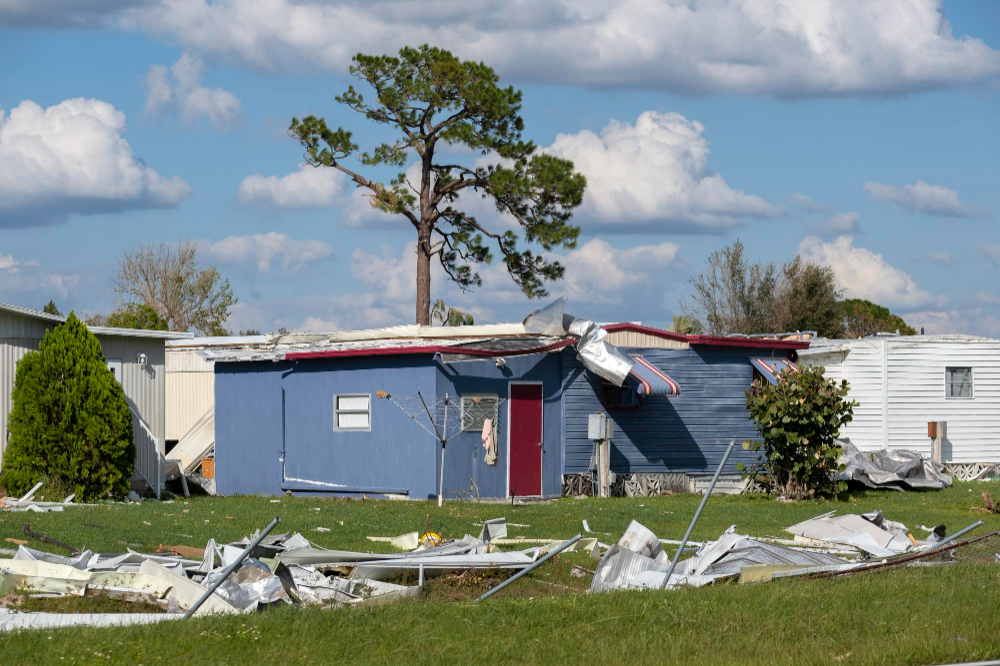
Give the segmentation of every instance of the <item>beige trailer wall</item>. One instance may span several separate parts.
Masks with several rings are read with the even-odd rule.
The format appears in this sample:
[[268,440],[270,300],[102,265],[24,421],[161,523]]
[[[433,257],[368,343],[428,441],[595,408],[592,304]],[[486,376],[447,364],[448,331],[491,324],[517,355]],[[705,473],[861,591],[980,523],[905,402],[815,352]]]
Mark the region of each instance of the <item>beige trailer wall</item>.
[[214,363],[201,358],[196,351],[188,349],[166,349],[166,418],[165,439],[180,441],[189,430],[207,411],[214,408]]

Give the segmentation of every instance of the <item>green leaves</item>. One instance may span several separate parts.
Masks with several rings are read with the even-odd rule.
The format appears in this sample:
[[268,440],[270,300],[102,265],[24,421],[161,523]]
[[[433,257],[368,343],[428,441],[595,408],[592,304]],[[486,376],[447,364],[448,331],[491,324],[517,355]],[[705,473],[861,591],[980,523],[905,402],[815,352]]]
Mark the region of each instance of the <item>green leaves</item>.
[[110,497],[121,497],[127,493],[136,453],[132,438],[131,416],[122,388],[106,366],[101,346],[96,337],[71,313],[65,323],[48,332],[36,351],[29,352],[18,363],[12,395],[13,406],[8,419],[8,443],[4,453],[1,483],[11,494],[21,495],[41,479],[69,494],[74,491],[83,501]]
[[803,368],[800,373],[787,372],[780,375],[777,385],[756,386],[748,392],[746,405],[764,440],[765,459],[761,466],[765,479],[777,491],[794,498],[829,496],[840,492],[839,485],[833,482],[833,475],[837,470],[841,448],[837,443],[840,426],[850,421],[855,403],[846,399],[849,390],[846,380],[838,384],[823,378],[823,368]]
[[[572,213],[582,202],[587,182],[570,161],[546,154],[537,154],[534,142],[523,140],[522,93],[512,87],[501,87],[496,72],[482,62],[463,61],[445,50],[425,45],[400,49],[398,56],[357,54],[353,59],[349,72],[373,90],[375,95],[367,97],[351,86],[335,100],[376,123],[392,128],[399,136],[362,153],[345,128],[330,129],[322,117],[292,118],[288,133],[303,146],[305,161],[312,166],[335,168],[348,175],[356,185],[370,191],[371,206],[385,213],[402,215],[414,226],[422,240],[417,249],[426,258],[437,256],[447,275],[463,289],[470,289],[482,283],[475,267],[493,260],[493,251],[499,252],[512,279],[528,297],[543,297],[549,293],[543,284],[562,278],[565,268],[520,245],[520,237],[510,230],[491,230],[461,207],[463,193],[491,199],[499,213],[513,218],[523,232],[523,240],[546,251],[575,247],[580,229],[570,224]],[[390,183],[377,181],[349,168],[344,162],[351,156],[366,167],[392,166],[404,167],[416,158],[421,174],[410,183],[401,175]],[[438,159],[443,146],[461,146],[495,161],[491,164],[458,164]],[[418,286],[429,292],[429,271]]]

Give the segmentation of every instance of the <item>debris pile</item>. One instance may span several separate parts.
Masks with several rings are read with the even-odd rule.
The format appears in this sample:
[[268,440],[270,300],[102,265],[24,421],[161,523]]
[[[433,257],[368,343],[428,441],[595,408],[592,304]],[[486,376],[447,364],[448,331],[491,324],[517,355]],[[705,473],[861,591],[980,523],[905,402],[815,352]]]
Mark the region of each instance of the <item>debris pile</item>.
[[[0,597],[15,592],[45,596],[103,594],[160,605],[165,612],[138,619],[137,613],[113,614],[66,615],[65,626],[87,623],[102,626],[174,619],[195,614],[251,612],[271,606],[325,604],[350,605],[387,600],[420,593],[426,578],[478,569],[502,569],[514,572],[525,571],[560,550],[600,553],[597,540],[578,537],[568,542],[549,541],[520,550],[500,551],[501,543],[520,540],[506,539],[505,519],[488,520],[479,538],[468,535],[449,542],[419,539],[415,533],[388,540],[411,551],[398,553],[373,553],[322,549],[298,533],[269,534],[277,519],[268,528],[236,542],[220,545],[210,539],[204,549],[161,545],[162,552],[109,554],[78,551],[64,544],[56,544],[73,553],[66,557],[19,545],[12,559],[0,559]],[[0,631],[16,628],[63,626],[58,613],[21,613],[2,608],[0,615]],[[417,585],[399,584],[412,578],[416,578]]]
[[[671,562],[659,539],[643,525],[633,521],[618,543],[610,547],[601,559],[593,577],[591,592],[620,589],[673,589],[685,587],[698,587],[725,580],[738,579],[742,582],[761,581],[782,577],[806,575],[832,575],[905,563],[942,553],[974,541],[956,542],[957,538],[982,525],[982,520],[945,538],[944,525],[923,529],[930,533],[926,539],[916,540],[903,524],[885,519],[880,510],[865,514],[848,514],[836,516],[831,512],[786,528],[796,539],[757,538],[737,533],[733,525],[716,540],[702,543],[691,557],[680,561],[666,581]],[[995,532],[983,536],[991,537],[999,535]]]
[[857,483],[868,488],[907,489],[940,489],[952,486],[951,476],[945,474],[943,464],[924,456],[917,451],[906,449],[889,449],[862,452],[850,442],[841,442],[843,450],[838,462],[846,468],[836,474],[835,480]]

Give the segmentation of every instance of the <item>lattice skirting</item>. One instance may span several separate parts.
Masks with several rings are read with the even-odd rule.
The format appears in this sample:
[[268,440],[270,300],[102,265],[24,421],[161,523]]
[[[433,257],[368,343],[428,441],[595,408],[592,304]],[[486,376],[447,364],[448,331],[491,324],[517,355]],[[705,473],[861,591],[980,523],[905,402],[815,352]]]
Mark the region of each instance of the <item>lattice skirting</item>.
[[944,465],[946,473],[950,475],[954,479],[962,481],[970,481],[1000,475],[1000,465],[993,463],[947,463]]
[[[616,478],[610,489],[612,497],[642,497],[658,495],[669,492],[689,492],[689,477],[682,473],[638,473],[636,474],[616,474]],[[577,496],[581,495],[590,496],[595,494],[595,485],[591,474],[571,474],[563,476],[563,485],[562,492],[563,496]]]

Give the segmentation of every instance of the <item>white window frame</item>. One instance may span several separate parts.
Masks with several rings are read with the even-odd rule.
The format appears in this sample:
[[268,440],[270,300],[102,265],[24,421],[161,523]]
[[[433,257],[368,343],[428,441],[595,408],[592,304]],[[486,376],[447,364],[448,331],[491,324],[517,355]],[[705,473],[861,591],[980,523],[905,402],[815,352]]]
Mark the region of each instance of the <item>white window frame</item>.
[[495,403],[495,413],[493,417],[496,421],[499,417],[499,406],[500,398],[497,393],[472,393],[460,395],[460,407],[461,411],[460,418],[460,425],[463,432],[482,433],[482,427],[469,429],[465,427],[465,402],[467,398],[471,400],[476,398],[485,399],[492,399]]
[[[345,393],[333,395],[333,427],[335,432],[370,432],[372,422],[371,397],[371,393]],[[340,427],[339,422],[339,416],[341,413],[346,414],[357,414],[364,413],[368,415],[368,427]],[[367,398],[368,402],[368,406],[366,410],[354,409],[339,409],[339,398],[360,398],[362,397]]]
[[119,384],[123,386],[123,379],[122,375],[124,371],[123,363],[121,358],[105,358],[106,365]]
[[[946,400],[972,400],[975,396],[975,371],[974,366],[960,365],[944,366],[944,396]],[[960,396],[949,396],[949,370],[956,370],[959,369],[968,369],[970,373],[970,394],[968,397]]]

